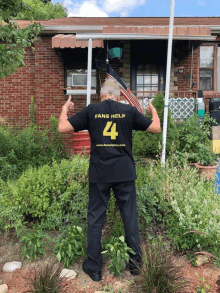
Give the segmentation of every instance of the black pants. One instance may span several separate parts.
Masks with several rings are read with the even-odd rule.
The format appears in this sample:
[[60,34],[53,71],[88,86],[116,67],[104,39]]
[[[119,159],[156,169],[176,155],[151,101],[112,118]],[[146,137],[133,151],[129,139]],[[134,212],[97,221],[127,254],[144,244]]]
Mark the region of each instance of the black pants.
[[119,208],[124,225],[126,240],[127,245],[133,249],[136,253],[136,255],[131,254],[130,257],[133,260],[139,262],[141,261],[140,250],[140,231],[137,216],[137,209],[136,196],[135,181],[130,182],[112,183],[99,184],[101,183],[89,183],[89,195],[88,218],[88,226],[87,239],[88,243],[87,254],[89,262],[89,267],[96,269],[100,269],[102,265],[101,242],[102,230],[104,222],[106,215],[106,211],[108,203],[110,196],[110,189],[112,188]]

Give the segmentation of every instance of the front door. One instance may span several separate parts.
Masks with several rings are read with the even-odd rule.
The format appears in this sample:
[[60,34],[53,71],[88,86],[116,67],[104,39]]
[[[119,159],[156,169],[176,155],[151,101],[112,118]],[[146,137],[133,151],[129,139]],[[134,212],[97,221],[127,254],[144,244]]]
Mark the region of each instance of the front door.
[[157,66],[150,65],[152,66],[147,66],[141,69],[137,69],[136,78],[136,85],[137,97],[153,97],[156,91],[156,93],[157,93],[159,89],[159,74]]
[[167,41],[139,41],[131,43],[131,89],[139,99],[148,97],[152,97],[156,95],[160,91],[165,91],[166,56],[167,48],[166,49]]

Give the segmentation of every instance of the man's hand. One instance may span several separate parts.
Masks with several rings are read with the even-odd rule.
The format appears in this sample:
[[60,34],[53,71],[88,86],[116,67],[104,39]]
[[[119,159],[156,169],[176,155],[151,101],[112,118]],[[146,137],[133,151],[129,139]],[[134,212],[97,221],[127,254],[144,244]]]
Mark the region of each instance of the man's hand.
[[152,115],[152,121],[151,125],[147,128],[147,131],[154,133],[159,133],[161,132],[160,121],[159,117],[158,116],[157,111],[153,105],[152,104],[150,99],[147,100],[149,100],[149,104],[146,108],[146,110],[147,114]]
[[74,130],[72,126],[67,119],[68,119],[67,114],[68,110],[69,110],[74,108],[74,104],[75,103],[71,102],[71,95],[69,95],[69,97],[66,103],[63,105],[61,113],[59,119],[58,127],[58,131],[61,133],[65,133]]
[[74,104],[75,103],[71,102],[71,95],[69,95],[69,97],[66,103],[64,104],[63,108],[67,113],[69,110],[73,110],[74,108]]
[[152,115],[153,115],[153,112],[156,111],[155,107],[152,105],[151,100],[152,99],[148,99],[149,105],[145,108],[147,113],[147,114]]

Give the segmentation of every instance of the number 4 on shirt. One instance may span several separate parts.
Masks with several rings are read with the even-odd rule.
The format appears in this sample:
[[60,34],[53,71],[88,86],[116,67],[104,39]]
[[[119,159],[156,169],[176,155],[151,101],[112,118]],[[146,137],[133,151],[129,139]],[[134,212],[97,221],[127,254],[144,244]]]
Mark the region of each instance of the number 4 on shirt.
[[[103,131],[103,136],[110,136],[112,140],[116,139],[117,135],[118,137],[118,132],[116,132],[116,123],[111,122],[113,121],[108,121]],[[110,129],[111,127],[111,131]]]

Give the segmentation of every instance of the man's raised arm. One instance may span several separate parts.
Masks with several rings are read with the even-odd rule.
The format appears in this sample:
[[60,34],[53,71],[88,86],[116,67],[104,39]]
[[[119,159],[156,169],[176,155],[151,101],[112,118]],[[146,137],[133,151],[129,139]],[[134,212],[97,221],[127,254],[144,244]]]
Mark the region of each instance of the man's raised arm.
[[149,104],[146,108],[146,112],[151,115],[152,115],[152,119],[151,117],[152,122],[150,126],[148,127],[146,131],[148,131],[154,133],[160,133],[161,131],[160,121],[157,111],[153,105],[152,104],[150,98],[149,100]]
[[58,130],[60,133],[64,133],[69,132],[74,130],[74,129],[67,119],[68,119],[67,113],[69,109],[73,109],[74,108],[74,104],[75,103],[71,102],[71,95],[69,95],[69,97],[66,103],[63,105],[61,113],[59,119],[58,126]]

